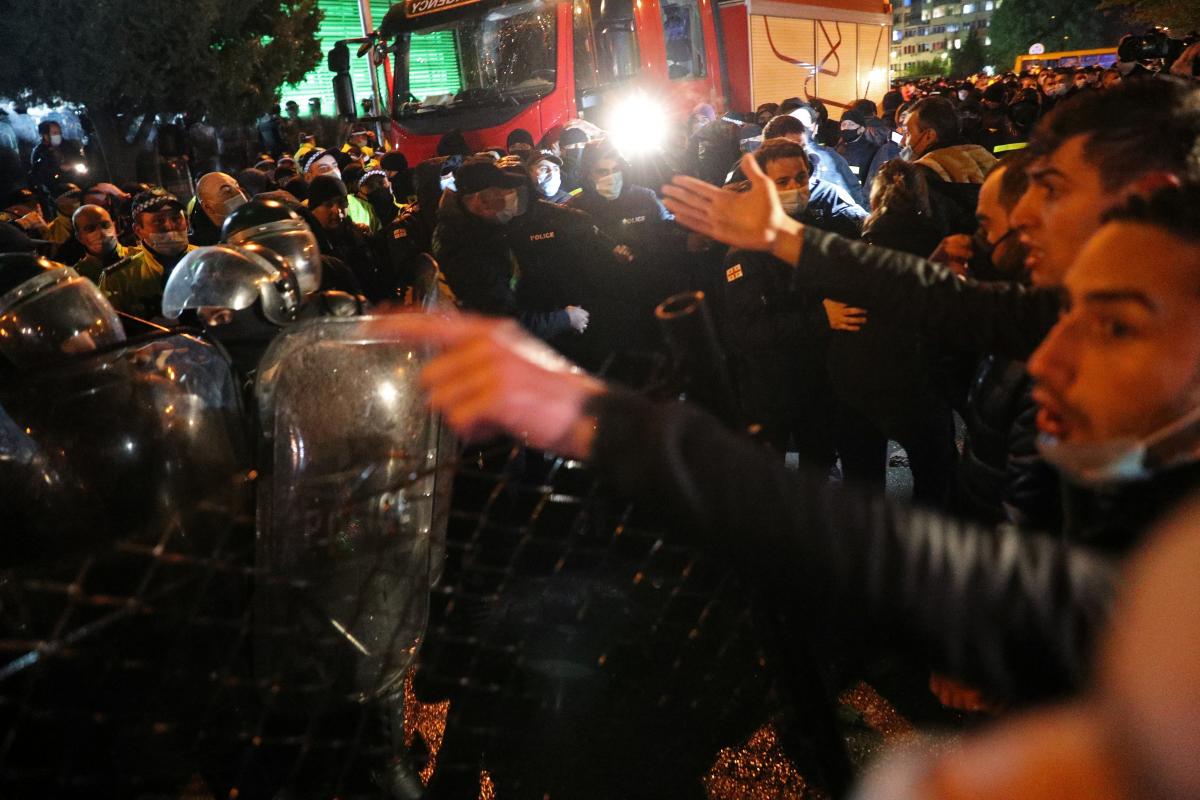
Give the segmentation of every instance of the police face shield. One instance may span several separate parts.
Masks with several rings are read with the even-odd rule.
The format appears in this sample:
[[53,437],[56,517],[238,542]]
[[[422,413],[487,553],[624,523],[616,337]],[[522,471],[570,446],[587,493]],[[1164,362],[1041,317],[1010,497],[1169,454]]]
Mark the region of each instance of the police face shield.
[[218,309],[238,311],[259,305],[263,316],[274,325],[282,326],[294,320],[301,302],[299,282],[285,259],[260,243],[247,243],[241,247],[222,245],[199,248],[186,254],[169,276],[163,295],[162,312],[165,317],[176,320],[185,310]]
[[298,220],[279,220],[243,229],[229,236],[226,243],[235,246],[253,242],[272,250],[283,258],[296,276],[302,295],[307,296],[319,290],[321,282],[321,265],[319,249],[316,238],[305,222]]
[[370,330],[377,318],[321,318],[292,326],[275,340],[260,364],[256,388],[267,468],[258,481],[258,565],[283,580],[256,589],[257,636],[264,678],[284,675],[304,683],[327,678],[351,696],[396,702],[403,677],[424,635],[429,591],[443,560],[450,474],[444,467],[451,453],[436,418],[430,414],[418,380],[424,352],[377,338]]
[[72,356],[89,352],[124,341],[125,333],[114,309],[97,287],[70,268],[63,267],[45,271],[0,296],[0,354],[18,368],[27,369],[59,362]]

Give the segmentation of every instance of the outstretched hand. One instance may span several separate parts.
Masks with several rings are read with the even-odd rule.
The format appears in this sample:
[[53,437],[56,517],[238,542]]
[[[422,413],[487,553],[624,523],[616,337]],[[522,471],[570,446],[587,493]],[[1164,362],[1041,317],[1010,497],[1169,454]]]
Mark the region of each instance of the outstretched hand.
[[664,189],[664,203],[682,225],[704,236],[738,248],[772,252],[783,257],[777,250],[781,240],[788,236],[797,237],[802,227],[785,213],[779,201],[775,185],[761,170],[752,155],[742,157],[741,168],[749,179],[750,190],[739,193],[729,192],[689,176],[676,176]]
[[421,379],[432,407],[463,438],[476,440],[503,433],[522,439],[529,446],[580,459],[589,457],[595,422],[583,410],[589,399],[606,391],[604,383],[587,374],[511,321],[462,314],[450,317],[421,313],[396,313],[374,322],[374,334],[400,342],[429,345],[442,351],[423,368]]

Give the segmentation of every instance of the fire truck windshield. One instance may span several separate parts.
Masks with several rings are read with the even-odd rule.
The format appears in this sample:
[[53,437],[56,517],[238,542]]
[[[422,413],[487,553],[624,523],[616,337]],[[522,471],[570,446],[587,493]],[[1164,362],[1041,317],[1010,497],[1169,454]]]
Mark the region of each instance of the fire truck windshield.
[[556,79],[555,17],[553,4],[539,0],[526,0],[479,8],[478,12],[438,25],[436,14],[429,14],[430,26],[401,35],[398,48],[406,57],[407,68],[397,81],[397,117],[411,117],[469,107],[524,104],[553,91]]

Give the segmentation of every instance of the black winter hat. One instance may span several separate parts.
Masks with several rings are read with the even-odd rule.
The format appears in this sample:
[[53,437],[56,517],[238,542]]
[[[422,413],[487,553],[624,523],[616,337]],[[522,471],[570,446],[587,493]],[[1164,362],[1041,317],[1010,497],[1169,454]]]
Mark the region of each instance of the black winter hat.
[[398,151],[394,151],[384,154],[380,160],[380,165],[384,170],[398,172],[406,171],[408,168],[408,163],[404,154]]
[[464,196],[490,188],[517,188],[527,183],[523,176],[505,172],[489,159],[483,158],[471,158],[464,162],[455,172],[455,186],[459,195]]
[[349,194],[343,181],[331,175],[321,175],[309,182],[307,199],[309,208],[314,209],[332,199],[345,199]]

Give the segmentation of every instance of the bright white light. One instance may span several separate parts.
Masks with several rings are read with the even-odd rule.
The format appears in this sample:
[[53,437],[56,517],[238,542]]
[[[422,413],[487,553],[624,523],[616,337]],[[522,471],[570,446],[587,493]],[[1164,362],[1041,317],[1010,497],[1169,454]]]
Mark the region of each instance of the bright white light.
[[379,384],[377,389],[377,393],[381,401],[385,404],[390,406],[395,405],[399,395],[398,391],[394,384],[384,381]]
[[80,174],[86,174],[88,171],[88,167],[84,164],[78,163],[73,166],[74,171]]
[[877,87],[883,83],[886,77],[885,72],[882,68],[876,68],[869,71],[868,76],[868,83],[872,86]]
[[661,150],[667,134],[667,119],[664,104],[652,101],[640,92],[629,96],[618,102],[610,120],[609,133],[612,142],[624,157],[629,158]]

